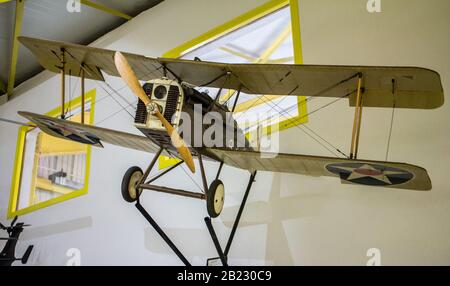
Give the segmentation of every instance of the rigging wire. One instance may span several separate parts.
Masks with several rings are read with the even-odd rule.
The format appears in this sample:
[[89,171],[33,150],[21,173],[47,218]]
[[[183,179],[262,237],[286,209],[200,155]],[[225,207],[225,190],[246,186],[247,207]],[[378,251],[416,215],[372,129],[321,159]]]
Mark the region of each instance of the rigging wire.
[[[303,124],[299,126],[302,128],[305,128],[315,135],[334,149],[345,157],[350,158],[348,156],[316,132],[306,125]],[[280,113],[282,114],[291,116],[291,114],[289,113],[292,109],[304,104],[306,104],[306,101],[312,97],[308,97],[303,101],[299,104],[297,103],[290,106],[284,109],[283,109],[278,105],[282,102],[279,102],[277,106],[280,108]],[[296,122],[303,117],[298,118],[300,119],[294,118],[290,118],[286,119],[286,121],[295,123]],[[275,115],[274,115],[263,121],[269,121],[275,117]],[[311,138],[311,135],[307,133],[305,134],[308,134]],[[337,154],[333,153],[331,154],[335,155]],[[309,112],[306,116],[310,114]],[[304,133],[304,130],[300,130],[303,131]]]
[[[134,104],[125,99],[121,94],[108,83],[105,81],[105,85],[111,90],[118,95],[121,99],[128,104],[124,107],[118,100],[113,97],[111,93],[107,91],[104,87],[100,85],[96,82],[96,84],[102,88],[121,108],[120,110],[108,116],[96,124],[99,124],[111,117],[124,110],[134,119],[134,116],[128,111],[128,107]],[[354,75],[337,83],[321,91],[314,96],[310,96],[301,103],[305,105],[307,101],[316,98],[316,96],[337,86],[355,77]],[[333,147],[338,152],[345,156],[341,151],[315,132],[310,128],[307,129],[313,133],[329,145]],[[341,97],[336,100],[317,109],[299,118],[300,119],[324,108],[334,103],[344,97]],[[278,107],[280,113],[285,115],[287,111],[285,111],[278,105],[287,97],[284,97],[279,103],[271,104],[273,108]],[[329,151],[334,155],[336,155],[335,153],[330,151],[330,149],[326,147],[315,138],[308,133],[304,130],[297,126],[295,126],[304,132]],[[249,109],[261,100],[268,97],[264,95],[255,101]],[[149,72],[149,74],[156,72],[151,70],[145,65],[143,65]],[[81,68],[90,73],[92,73],[85,68],[85,66],[79,63]],[[213,82],[222,77],[229,73],[225,73],[215,79]],[[239,115],[237,119],[248,111],[248,109]],[[79,61],[69,53],[68,53],[74,60]],[[245,84],[238,78],[237,78],[243,86]],[[71,83],[69,78],[69,91]],[[121,89],[127,86],[125,85],[119,89]],[[288,119],[288,121],[293,121],[293,119]],[[70,98],[72,95],[70,93]],[[134,110],[136,108],[133,106]],[[96,101],[99,102],[100,100]]]
[[326,143],[334,149],[339,153],[348,159],[349,159],[349,156],[347,155],[338,148],[336,147],[328,141],[321,136],[316,132],[306,125],[302,124],[304,125],[300,125],[300,126],[305,128],[309,130],[311,132],[316,136]]
[[[186,171],[186,170],[182,163],[180,166],[183,171],[189,178],[198,188],[203,194],[204,192],[204,191],[202,187],[200,187],[200,186],[193,178],[190,173]],[[178,159],[180,158],[173,156],[169,151],[169,157],[173,159],[174,158]]]
[[[288,118],[286,121],[289,123],[294,123],[310,115],[331,105],[355,92],[356,90],[353,91],[348,93],[310,112],[298,118]],[[321,143],[315,138],[308,133],[303,129],[306,125],[295,125],[297,128],[309,136],[336,157],[340,157],[339,156]],[[317,136],[338,152],[347,158],[349,158],[348,156],[328,141],[326,140],[316,132],[315,132],[310,128],[306,128],[308,129]],[[269,101],[268,104],[272,106],[273,108],[278,107],[280,113],[286,115],[286,111],[282,109],[279,105],[279,103],[274,103]],[[310,96],[303,101],[302,104],[306,104],[306,103],[309,99],[313,99],[318,97],[314,97]],[[289,112],[288,115],[290,115]]]
[[[69,84],[68,88],[69,94],[69,100],[67,108],[65,111],[65,114],[68,114],[71,110],[71,105],[73,93],[73,91],[71,87],[72,79],[71,71],[69,68]],[[64,118],[67,119],[74,115],[73,114],[68,117]],[[77,85],[74,85],[74,90],[76,86]],[[64,107],[61,108],[64,109]]]
[[385,157],[385,161],[389,160],[388,159],[388,157],[390,146],[391,137],[392,133],[394,117],[396,103],[395,100],[395,79],[392,79],[392,90],[393,102],[393,106],[391,114],[391,119],[389,132],[387,146]]
[[[123,110],[127,110],[127,108],[131,106],[134,110],[134,112],[137,108],[137,101],[136,101],[129,103],[128,101],[128,105],[115,112],[114,112],[110,115],[107,116],[99,122],[95,124],[100,124],[106,120],[123,111]],[[144,73],[144,77],[146,77],[154,73],[157,69],[157,68],[154,70],[149,69],[144,63],[143,67],[144,66],[147,71],[147,72]],[[110,87],[115,93],[120,94],[117,92],[127,87],[127,84],[126,84],[121,87],[117,89],[112,89],[114,88]],[[107,97],[108,96],[106,96],[101,99],[101,100]],[[134,116],[132,116],[132,117],[134,121]],[[99,99],[96,103],[100,101]],[[128,110],[127,113],[129,113]]]
[[15,124],[18,125],[30,127],[35,127],[37,126],[33,125],[17,121],[4,118],[1,118],[0,116],[0,121],[7,123]]
[[226,76],[228,77],[230,74],[230,73],[231,72],[227,71],[223,73],[206,83],[199,85],[199,87],[206,87],[210,85],[223,77]]
[[[111,114],[107,116],[101,120],[95,123],[95,125],[98,125],[111,118],[117,114],[123,111],[123,109],[119,109],[118,111],[114,112]],[[128,107],[133,106],[137,104],[137,102],[131,102],[133,103],[129,103],[131,104],[125,107],[126,108],[130,108]]]
[[[71,99],[72,101],[72,96],[70,90],[71,92],[71,69],[69,69],[69,84],[68,88],[69,92],[69,100],[67,110],[66,109],[65,114],[67,114],[70,109]],[[64,106],[62,106],[62,109],[64,109]]]
[[[310,127],[306,127],[306,125],[301,124],[303,125],[293,125],[297,128],[302,131],[313,139],[317,142],[323,147],[335,156],[338,157],[340,156],[336,156],[336,153],[330,151],[330,149],[326,147],[315,138],[308,133],[303,129],[301,128],[305,128],[307,129],[321,139],[330,146],[338,152],[348,158],[348,156],[346,155],[336,147],[328,141],[326,140],[316,132],[311,129]],[[345,97],[349,95],[343,95],[345,96],[340,97],[332,102],[325,105],[321,108],[307,114],[297,119],[298,118],[287,118],[288,123],[294,122],[293,123],[297,122],[300,119],[314,112],[332,104]],[[278,108],[281,115],[288,115],[278,104],[269,102],[270,106],[271,104],[273,108]]]
[[[103,97],[96,100],[95,102],[96,104],[100,102],[109,97],[111,97],[121,108],[120,110],[109,115],[97,124],[99,124],[111,117],[124,110],[134,119],[134,117],[130,112],[129,113],[127,108],[131,106],[135,111],[136,109],[136,102],[130,102],[123,98],[119,92],[121,90],[127,87],[127,85],[125,84],[119,88],[115,89],[105,81],[104,83],[115,93],[125,101],[128,103],[125,107],[120,104],[105,88],[101,86],[95,81],[97,85],[107,93],[107,95]],[[92,75],[92,73],[73,56],[68,52],[67,52],[73,59],[79,63],[81,68],[85,71]],[[157,69],[153,70],[149,69],[146,65],[142,65],[146,68],[147,72],[143,74],[146,76],[153,74]],[[81,69],[80,72],[81,74]]]
[[[112,95],[112,94],[107,91],[104,87],[99,84],[98,84],[96,80],[94,80],[95,84],[105,91],[119,106],[123,109],[134,119],[134,117],[128,110],[124,109],[123,105],[115,98]],[[86,72],[92,75],[96,75],[90,70],[89,66],[86,66],[84,65],[77,59],[71,54],[68,51],[67,53],[76,61],[77,61],[80,66],[80,68],[84,70]],[[120,98],[129,104],[129,102],[118,93],[116,93]],[[109,87],[110,89],[114,91],[114,87],[113,89],[106,81],[104,81],[105,85]]]
[[[126,87],[127,86],[126,84],[117,90],[113,88],[110,84],[105,81],[104,80],[105,85],[115,93],[123,100],[129,105],[124,106],[112,96],[112,94],[107,91],[104,87],[100,85],[99,85],[96,80],[95,83],[107,93],[109,97],[111,97],[121,108],[121,109],[108,116],[99,122],[95,124],[100,124],[118,113],[124,110],[134,119],[134,116],[129,112],[127,108],[131,106],[135,109],[137,108],[135,106],[134,108],[135,102],[130,102],[123,98],[118,91]],[[204,193],[203,189],[193,178],[186,170],[181,164],[181,168],[183,171],[202,193]],[[147,70],[149,72],[145,75],[149,75],[155,72],[155,71],[150,70],[147,66],[143,65]],[[86,71],[90,73],[81,63],[79,63],[81,68]],[[95,102],[97,103],[106,98],[107,96],[103,97]],[[77,61],[79,61],[71,55],[69,53],[69,55]],[[171,153],[170,156],[171,158],[175,158],[174,157]],[[158,175],[157,173],[155,176]],[[69,88],[70,90],[70,85]]]
[[200,187],[200,186],[193,178],[185,168],[183,165],[180,165],[180,166],[183,171],[190,179],[197,187],[203,194],[204,192],[204,191],[202,187]]
[[134,121],[134,116],[120,103],[117,99],[113,97],[111,93],[110,93],[104,88],[95,81],[95,83],[107,93],[109,97],[115,101],[121,108],[121,109],[126,111],[130,116]]
[[[69,78],[69,105],[66,111],[66,114],[71,111],[71,103],[73,96],[74,95],[78,85],[78,83],[82,80],[78,78],[78,80],[71,91],[71,87],[70,89],[71,84],[70,80],[71,76]],[[68,119],[74,115],[75,114],[71,114],[70,116],[65,119]],[[81,69],[80,71],[79,75],[80,77]]]
[[[333,89],[334,88],[357,77],[359,74],[360,73],[356,73],[346,78],[341,80],[330,86],[324,89],[319,91],[313,95],[307,97],[303,103],[306,104],[308,100],[309,101],[313,101],[312,100],[317,98],[318,97],[322,94]],[[266,95],[263,95],[257,99],[243,114],[244,114],[261,100],[264,98],[267,99],[265,96]],[[245,86],[241,79],[237,77],[236,77],[240,82],[243,86]],[[286,95],[285,98],[287,97]]]

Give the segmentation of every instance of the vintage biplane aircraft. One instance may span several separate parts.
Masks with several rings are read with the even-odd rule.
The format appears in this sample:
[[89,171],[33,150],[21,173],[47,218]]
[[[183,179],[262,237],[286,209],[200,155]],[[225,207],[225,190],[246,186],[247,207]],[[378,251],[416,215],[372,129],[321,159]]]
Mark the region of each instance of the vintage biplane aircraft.
[[[223,164],[251,171],[251,175],[235,226],[236,227],[248,194],[257,171],[283,172],[317,176],[335,176],[345,183],[423,191],[431,189],[431,181],[425,169],[414,165],[404,163],[368,160],[358,158],[358,145],[363,107],[432,109],[440,107],[445,102],[439,74],[429,69],[413,67],[359,66],[273,64],[234,64],[148,57],[67,43],[23,37],[18,39],[33,53],[44,68],[62,75],[62,104],[64,104],[64,76],[68,74],[82,78],[82,94],[84,89],[84,78],[104,81],[103,73],[114,76],[120,76],[139,99],[135,117],[135,125],[145,136],[136,135],[64,120],[64,110],[59,119],[27,112],[18,112],[49,134],[62,138],[96,146],[108,143],[157,154],[144,173],[139,167],[132,167],[125,174],[122,184],[122,192],[124,199],[130,202],[139,201],[142,190],[146,189],[205,200],[209,216],[216,217],[222,212],[225,191],[224,184],[219,178]],[[275,154],[266,157],[256,148],[245,142],[238,142],[242,131],[234,121],[226,123],[225,129],[233,131],[236,135],[232,146],[226,144],[220,147],[196,147],[186,144],[176,129],[180,124],[180,112],[194,114],[194,104],[200,104],[202,115],[213,110],[225,116],[225,112],[234,111],[240,92],[258,95],[263,94],[339,98],[348,98],[350,106],[355,107],[355,113],[349,158],[341,158],[292,154]],[[152,184],[155,180],[183,163],[195,172],[194,156],[198,159],[202,180],[203,194]],[[210,87],[222,89],[232,89],[238,91],[231,111],[206,93],[198,91],[195,87]],[[178,157],[181,161],[154,178],[146,181],[160,154]],[[220,163],[215,179],[208,185],[203,166],[203,158]],[[138,80],[145,82],[142,86]]]

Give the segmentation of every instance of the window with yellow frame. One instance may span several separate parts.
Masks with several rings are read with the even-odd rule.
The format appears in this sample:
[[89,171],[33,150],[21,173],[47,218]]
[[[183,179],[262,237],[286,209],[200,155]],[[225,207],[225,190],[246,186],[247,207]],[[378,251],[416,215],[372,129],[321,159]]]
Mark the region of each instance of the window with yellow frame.
[[[300,24],[297,0],[272,0],[257,8],[235,18],[164,54],[163,57],[193,59],[198,58],[204,61],[239,63],[271,63],[275,64],[302,63]],[[265,95],[248,95],[241,93],[234,112],[234,117],[238,124],[245,121],[245,126],[241,125],[250,140],[260,140],[255,136],[263,136],[307,122],[307,115],[306,102],[304,97]],[[232,106],[237,92],[233,90],[224,90],[220,92],[220,102]],[[161,158],[159,162],[160,168],[165,168],[175,163],[178,159]],[[202,88],[214,98],[220,89]],[[258,114],[258,120],[249,123],[248,114]],[[260,116],[267,113],[267,117]]]
[[[88,190],[89,173],[91,146],[58,138],[45,134],[37,127],[24,126],[19,129],[17,142],[15,163],[8,214],[9,218],[31,212],[66,200],[86,194]],[[65,103],[66,116],[67,120],[81,122],[81,96]],[[85,118],[87,124],[93,124],[96,90],[94,89],[85,94]],[[47,113],[48,116],[58,117],[61,113],[61,106]]]

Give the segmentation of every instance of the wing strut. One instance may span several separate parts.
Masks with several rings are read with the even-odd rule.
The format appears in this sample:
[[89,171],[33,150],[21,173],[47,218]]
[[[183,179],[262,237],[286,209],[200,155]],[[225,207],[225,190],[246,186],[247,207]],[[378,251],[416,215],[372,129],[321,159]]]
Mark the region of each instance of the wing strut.
[[350,159],[356,159],[358,150],[360,132],[362,113],[362,94],[363,92],[361,88],[362,80],[362,73],[358,73],[357,93],[354,120],[353,127],[351,145],[350,155]]
[[80,86],[81,85],[81,123],[84,124],[85,124],[85,74],[83,68],[81,64],[80,74],[81,80]]
[[65,58],[65,51],[63,47],[61,50],[61,119],[65,119],[65,63],[66,65]]
[[241,91],[241,86],[240,86],[237,92],[237,94],[234,102],[233,105],[231,112],[234,112],[236,107],[237,103],[238,102]]

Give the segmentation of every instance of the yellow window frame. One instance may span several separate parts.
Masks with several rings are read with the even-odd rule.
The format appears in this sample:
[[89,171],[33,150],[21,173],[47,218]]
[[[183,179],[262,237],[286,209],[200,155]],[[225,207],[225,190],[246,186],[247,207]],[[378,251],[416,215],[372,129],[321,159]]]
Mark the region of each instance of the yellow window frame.
[[[19,128],[17,142],[16,146],[15,161],[14,165],[9,204],[7,214],[7,218],[11,218],[33,212],[46,207],[57,204],[70,199],[84,195],[88,193],[91,156],[91,146],[87,146],[86,155],[85,183],[82,189],[73,191],[55,198],[38,203],[22,209],[17,210],[17,204],[20,187],[23,163],[25,141],[27,132],[35,128],[30,126],[23,126]],[[96,96],[96,89],[93,89],[85,93],[85,101],[91,104],[90,109],[89,124],[93,124],[94,122],[95,102]],[[69,108],[74,109],[81,106],[81,96],[80,96],[70,101],[65,103],[64,107],[65,111]],[[61,106],[60,106],[45,114],[48,116],[54,117],[61,114]]]
[[[198,36],[163,54],[164,58],[178,58],[199,45],[208,41],[212,41],[222,36],[234,31],[259,19],[278,10],[289,6],[291,17],[291,27],[294,55],[294,63],[299,64],[303,64],[300,22],[298,0],[271,0],[258,7],[243,14]],[[298,96],[297,101],[298,115],[264,127],[261,131],[263,135],[268,135],[274,132],[281,131],[308,122],[306,99],[304,96]],[[172,158],[161,156],[158,161],[159,169],[163,169],[171,166],[180,161],[176,158]],[[269,95],[264,97],[260,102],[267,102],[277,98]]]
[[[165,53],[162,57],[171,58],[177,58],[182,56],[190,50],[205,42],[214,40],[224,35],[234,31],[259,19],[278,10],[290,6],[292,39],[293,39],[294,61],[297,64],[303,64],[299,11],[298,0],[271,0],[260,6],[233,19],[204,33],[197,37]],[[298,111],[298,115],[273,124],[273,125],[264,127],[263,134],[269,134],[276,131],[280,131],[286,129],[308,122],[307,109],[306,101],[304,96],[298,96],[297,101]],[[267,96],[266,100],[273,100],[274,97]]]

